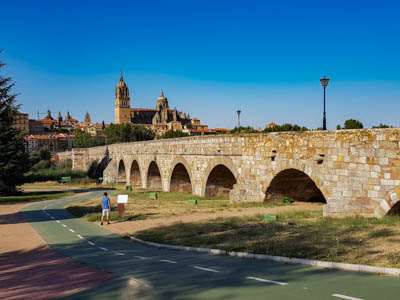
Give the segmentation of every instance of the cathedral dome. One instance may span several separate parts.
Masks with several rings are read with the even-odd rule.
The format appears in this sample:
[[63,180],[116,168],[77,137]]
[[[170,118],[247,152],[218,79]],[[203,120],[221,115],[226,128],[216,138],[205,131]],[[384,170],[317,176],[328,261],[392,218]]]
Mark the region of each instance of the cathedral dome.
[[117,87],[127,87],[126,83],[123,81],[123,79],[122,72],[120,76],[120,81],[118,82]]
[[126,84],[123,79],[122,73],[121,72],[120,79],[120,80],[117,85],[115,93],[116,94],[116,98],[128,98],[129,96],[129,90]]
[[84,122],[87,123],[91,123],[91,119],[89,114],[87,111],[84,118]]
[[167,98],[164,95],[163,90],[161,90],[161,94],[157,99],[156,106],[156,110],[168,109],[169,107]]
[[167,100],[167,99],[164,95],[163,90],[161,90],[161,93],[157,100]]

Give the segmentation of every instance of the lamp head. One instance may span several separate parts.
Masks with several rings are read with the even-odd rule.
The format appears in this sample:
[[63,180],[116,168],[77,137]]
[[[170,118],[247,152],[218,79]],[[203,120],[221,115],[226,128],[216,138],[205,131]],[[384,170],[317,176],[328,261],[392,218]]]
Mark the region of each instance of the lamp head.
[[320,79],[321,84],[324,88],[325,87],[328,85],[330,79],[325,77],[324,75],[324,77]]

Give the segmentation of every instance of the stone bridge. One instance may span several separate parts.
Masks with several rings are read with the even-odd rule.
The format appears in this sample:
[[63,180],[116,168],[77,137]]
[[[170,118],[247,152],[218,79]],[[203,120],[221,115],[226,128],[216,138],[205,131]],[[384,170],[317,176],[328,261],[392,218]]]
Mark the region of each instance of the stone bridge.
[[73,169],[87,169],[103,165],[105,183],[113,180],[119,183],[166,191],[187,191],[199,196],[208,196],[229,194],[230,202],[271,201],[281,201],[283,197],[289,197],[296,201],[314,201],[326,203],[323,208],[324,216],[341,217],[349,216],[382,217],[387,214],[399,214],[400,180],[400,129],[384,129],[325,131],[313,131],[309,132],[206,136],[117,144],[85,149],[75,149],[69,153],[60,154],[60,160],[73,156]]

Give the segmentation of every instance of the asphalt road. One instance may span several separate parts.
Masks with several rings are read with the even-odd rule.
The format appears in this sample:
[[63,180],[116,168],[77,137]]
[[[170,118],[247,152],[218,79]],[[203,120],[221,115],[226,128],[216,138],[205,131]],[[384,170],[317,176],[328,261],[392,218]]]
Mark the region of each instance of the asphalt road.
[[119,277],[97,288],[84,291],[62,299],[232,299],[294,299],[315,300],[327,299],[400,300],[400,278],[351,272],[347,272],[283,264],[261,260],[243,259],[239,258],[152,248],[136,244],[109,232],[106,228],[73,217],[63,208],[69,203],[95,197],[101,198],[102,190],[89,195],[72,199],[62,199],[38,203],[26,208],[21,212],[23,216],[53,249],[63,255],[78,261],[118,275]]

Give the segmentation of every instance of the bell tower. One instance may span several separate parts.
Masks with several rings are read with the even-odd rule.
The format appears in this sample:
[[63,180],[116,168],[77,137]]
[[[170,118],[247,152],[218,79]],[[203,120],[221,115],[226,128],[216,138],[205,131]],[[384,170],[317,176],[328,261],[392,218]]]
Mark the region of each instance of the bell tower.
[[130,101],[129,90],[126,84],[123,80],[123,77],[121,72],[120,80],[118,84],[117,85],[115,92],[115,123],[118,124],[129,123],[131,122],[130,113],[131,109],[130,108]]

